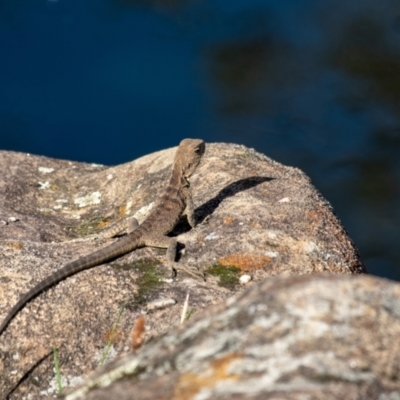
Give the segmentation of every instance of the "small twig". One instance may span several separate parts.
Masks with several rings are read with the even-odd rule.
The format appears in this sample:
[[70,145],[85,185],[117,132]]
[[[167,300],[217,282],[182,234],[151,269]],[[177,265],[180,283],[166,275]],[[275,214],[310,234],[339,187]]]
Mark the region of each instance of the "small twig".
[[182,325],[184,322],[185,321],[188,308],[189,300],[189,293],[187,293],[185,301],[183,307],[182,311],[181,316],[180,324]]
[[60,395],[63,391],[60,368],[59,364],[58,351],[56,347],[53,347],[53,354],[55,369],[56,378],[57,384],[58,392]]

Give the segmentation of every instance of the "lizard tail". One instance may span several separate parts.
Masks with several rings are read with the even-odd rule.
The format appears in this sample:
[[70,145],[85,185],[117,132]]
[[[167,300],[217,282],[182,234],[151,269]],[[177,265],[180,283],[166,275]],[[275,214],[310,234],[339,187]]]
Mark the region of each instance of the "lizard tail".
[[[22,296],[12,308],[0,326],[0,336],[11,321],[22,308],[42,292],[46,290],[65,279],[77,273],[112,260],[117,258],[129,251],[125,246],[121,246],[120,242],[115,242],[106,247],[72,262],[67,264],[63,267],[39,283]],[[139,247],[134,245],[134,241],[130,241],[129,247]]]

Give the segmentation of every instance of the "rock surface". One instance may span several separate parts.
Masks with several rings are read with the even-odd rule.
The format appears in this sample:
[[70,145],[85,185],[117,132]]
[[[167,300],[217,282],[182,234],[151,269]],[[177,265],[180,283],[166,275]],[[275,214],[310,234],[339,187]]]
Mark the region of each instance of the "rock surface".
[[398,399],[400,395],[400,285],[367,276],[347,276],[321,274],[313,276],[281,277],[270,278],[223,302],[184,325],[178,330],[167,334],[155,343],[149,344],[136,355],[130,355],[113,363],[86,381],[86,385],[73,390],[65,399],[105,400],[113,398],[121,400],[170,399],[290,399],[356,400],[377,399],[383,400]]
[[[179,261],[202,269],[206,272],[207,282],[196,281],[181,274],[174,280],[170,280],[170,272],[162,264],[166,250],[145,248],[132,252],[111,263],[100,266],[73,276],[39,296],[23,309],[0,337],[0,399],[13,390],[10,398],[43,398],[54,395],[56,388],[52,347],[58,348],[64,386],[76,385],[84,376],[98,367],[108,353],[107,360],[130,351],[130,344],[135,322],[140,315],[145,314],[145,342],[177,326],[186,294],[190,293],[189,310],[195,314],[243,289],[237,278],[245,274],[253,277],[248,286],[274,275],[306,274],[325,271],[349,274],[365,272],[354,246],[327,203],[312,186],[309,179],[298,169],[285,166],[242,146],[223,144],[207,144],[205,158],[191,180],[199,225],[192,231],[185,220],[173,232],[185,246]],[[167,149],[119,166],[109,167],[58,160],[14,152],[0,152],[0,318],[4,318],[19,296],[66,263],[106,245],[113,240],[95,239],[92,235],[109,224],[131,215],[143,219],[167,182],[175,149]]]

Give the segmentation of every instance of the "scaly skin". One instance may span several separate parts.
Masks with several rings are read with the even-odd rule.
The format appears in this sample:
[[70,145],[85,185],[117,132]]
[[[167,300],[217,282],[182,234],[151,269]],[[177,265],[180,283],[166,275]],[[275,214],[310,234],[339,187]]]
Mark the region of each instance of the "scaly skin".
[[[189,223],[193,228],[196,224],[189,182],[189,178],[197,168],[205,151],[205,142],[198,139],[183,139],[180,144],[175,156],[170,180],[168,185],[153,210],[139,227],[134,220],[134,229],[116,242],[66,265],[42,281],[22,296],[10,311],[0,326],[0,336],[11,321],[26,304],[47,289],[65,279],[81,271],[97,266],[121,256],[135,249],[146,246],[153,247],[167,248],[166,256],[168,265],[177,270],[184,271],[197,278],[201,275],[175,262],[177,243],[175,239],[166,235],[174,229],[182,214],[186,210]],[[120,226],[110,231],[115,235],[127,226]]]

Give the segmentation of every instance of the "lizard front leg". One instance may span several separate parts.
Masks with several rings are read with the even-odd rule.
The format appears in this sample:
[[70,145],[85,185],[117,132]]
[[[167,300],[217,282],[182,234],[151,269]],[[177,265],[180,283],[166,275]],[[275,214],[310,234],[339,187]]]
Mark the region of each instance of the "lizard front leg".
[[139,225],[137,219],[133,217],[129,217],[129,218],[123,220],[111,225],[111,226],[104,229],[99,235],[101,237],[107,239],[105,238],[110,238],[114,237],[119,234],[127,232],[126,233],[128,234],[134,231]]
[[194,205],[193,203],[191,191],[189,186],[188,186],[182,189],[182,195],[183,195],[186,206],[185,211],[189,225],[193,228],[197,225],[197,223],[194,211]]

